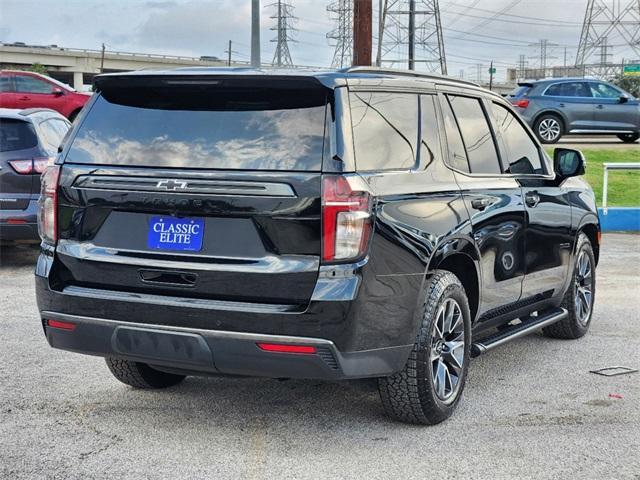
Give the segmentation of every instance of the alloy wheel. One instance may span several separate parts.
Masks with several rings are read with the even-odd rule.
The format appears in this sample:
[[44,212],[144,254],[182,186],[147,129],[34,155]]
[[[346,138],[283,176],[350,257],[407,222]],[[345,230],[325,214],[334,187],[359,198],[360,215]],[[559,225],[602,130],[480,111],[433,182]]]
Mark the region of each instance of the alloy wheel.
[[431,371],[435,393],[440,400],[446,402],[452,401],[458,392],[462,377],[465,353],[464,322],[462,311],[458,303],[453,298],[447,298],[440,307],[433,325],[430,355]]
[[544,140],[548,141],[552,141],[556,139],[560,135],[561,129],[559,122],[553,118],[545,118],[539,123],[538,130],[539,134]]
[[585,251],[581,251],[578,257],[575,272],[574,285],[575,283],[575,297],[574,299],[575,313],[578,320],[582,325],[586,325],[589,320],[592,306],[593,286],[592,276],[593,270],[590,257]]

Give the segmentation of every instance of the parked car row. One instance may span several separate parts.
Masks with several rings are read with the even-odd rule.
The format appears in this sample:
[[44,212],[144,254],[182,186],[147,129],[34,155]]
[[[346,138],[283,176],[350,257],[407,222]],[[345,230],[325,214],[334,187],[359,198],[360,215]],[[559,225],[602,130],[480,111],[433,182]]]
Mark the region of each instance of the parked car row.
[[540,141],[547,144],[555,143],[564,135],[589,134],[614,135],[624,142],[636,142],[640,136],[640,102],[629,93],[612,84],[597,80],[581,78],[565,78],[561,79],[548,79],[531,82],[520,82],[518,88],[507,98],[531,127]]
[[6,70],[1,70],[0,75],[0,108],[22,109],[35,108],[48,108],[56,111],[70,120],[74,120],[91,95],[90,93],[78,92],[69,86],[50,77],[33,72]]
[[40,177],[48,165],[53,163],[58,147],[71,125],[68,119],[53,110],[38,108],[20,110],[0,108],[0,242],[31,241],[38,241],[37,216],[37,202],[40,192]]

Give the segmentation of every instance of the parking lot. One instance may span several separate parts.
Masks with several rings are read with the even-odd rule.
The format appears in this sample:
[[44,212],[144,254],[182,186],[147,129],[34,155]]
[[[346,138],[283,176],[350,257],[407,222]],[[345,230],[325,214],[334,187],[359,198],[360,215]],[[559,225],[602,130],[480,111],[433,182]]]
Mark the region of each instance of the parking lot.
[[463,402],[451,420],[434,427],[419,427],[393,423],[384,416],[372,382],[328,383],[315,381],[226,378],[190,378],[180,386],[157,392],[135,391],[115,381],[101,359],[50,349],[42,335],[33,290],[33,248],[3,248],[0,259],[0,399],[0,478],[320,478],[443,478],[640,478],[640,373],[614,377],[595,376],[588,370],[615,365],[640,366],[640,235],[606,234],[599,269],[595,316],[589,335],[578,341],[551,340],[536,334],[510,343],[473,361]]

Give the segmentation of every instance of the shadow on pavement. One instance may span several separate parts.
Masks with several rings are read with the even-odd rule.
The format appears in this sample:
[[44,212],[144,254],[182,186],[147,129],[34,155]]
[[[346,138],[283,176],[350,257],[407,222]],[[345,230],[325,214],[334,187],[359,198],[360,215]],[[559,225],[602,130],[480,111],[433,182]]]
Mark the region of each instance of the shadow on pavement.
[[26,244],[24,245],[12,245],[0,246],[0,269],[11,268],[15,268],[35,266],[35,265],[39,251],[39,245]]

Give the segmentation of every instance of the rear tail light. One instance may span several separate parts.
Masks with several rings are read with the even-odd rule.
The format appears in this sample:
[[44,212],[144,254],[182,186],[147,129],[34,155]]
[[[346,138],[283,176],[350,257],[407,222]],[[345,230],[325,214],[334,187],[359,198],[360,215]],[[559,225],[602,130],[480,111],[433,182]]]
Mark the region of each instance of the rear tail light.
[[38,227],[40,236],[44,242],[56,245],[57,237],[57,209],[58,197],[57,190],[60,171],[60,167],[56,165],[50,165],[43,173],[41,179],[41,190],[40,197],[38,201]]
[[43,173],[47,166],[52,165],[55,157],[37,157],[32,159],[16,160],[12,160],[8,162],[17,173],[22,175],[35,174],[39,174]]
[[317,353],[316,347],[311,345],[301,345],[283,344],[261,343],[257,343],[257,345],[261,350],[266,351],[280,353],[314,354]]
[[33,173],[33,162],[32,158],[27,160],[12,160],[8,162],[15,171],[19,174],[24,175]]
[[336,262],[357,259],[365,254],[371,230],[371,196],[365,191],[353,191],[347,179],[341,176],[324,176],[322,188],[322,262]]
[[530,102],[528,99],[522,99],[518,100],[513,100],[511,101],[512,105],[521,108],[527,108]]

